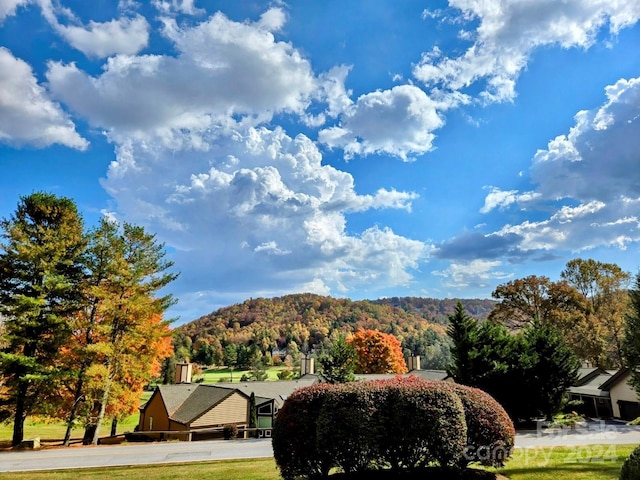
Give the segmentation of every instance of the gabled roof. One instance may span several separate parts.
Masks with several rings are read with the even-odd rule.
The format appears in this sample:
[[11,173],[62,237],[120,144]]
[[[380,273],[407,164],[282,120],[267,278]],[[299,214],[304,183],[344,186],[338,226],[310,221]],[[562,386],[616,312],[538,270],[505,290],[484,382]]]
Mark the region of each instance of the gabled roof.
[[248,396],[253,392],[256,397],[256,405],[260,405],[273,399],[277,408],[280,408],[286,398],[297,389],[313,385],[317,382],[317,378],[312,378],[287,381],[244,382],[228,384],[215,384],[217,387],[229,389],[237,389]]
[[194,420],[201,416],[226,398],[233,394],[236,389],[227,389],[221,388],[211,385],[205,385],[199,384],[191,393],[188,397],[170,417],[173,420],[179,423],[188,424]]
[[604,375],[610,373],[598,367],[582,367],[578,369],[578,377],[576,381],[574,386],[579,386],[583,385],[592,380],[599,375]]
[[615,374],[609,377],[600,387],[603,390],[609,391],[611,388],[625,378],[629,373],[629,368],[623,368],[618,370]]
[[158,386],[156,392],[161,396],[167,411],[167,413],[170,417],[190,395],[196,390],[197,386],[196,384],[178,384],[174,385],[162,385]]
[[570,393],[575,394],[591,396],[598,397],[610,397],[609,392],[602,389],[601,386],[611,378],[611,374],[605,373],[603,374],[599,374],[595,376],[588,381],[582,384],[577,386],[573,386],[569,388]]

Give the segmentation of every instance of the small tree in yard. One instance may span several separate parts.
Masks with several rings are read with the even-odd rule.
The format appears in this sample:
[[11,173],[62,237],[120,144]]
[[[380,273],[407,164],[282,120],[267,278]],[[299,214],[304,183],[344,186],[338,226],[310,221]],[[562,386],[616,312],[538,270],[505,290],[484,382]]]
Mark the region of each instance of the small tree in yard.
[[256,405],[255,393],[251,392],[249,400],[249,429],[253,429],[258,427],[257,406]]
[[321,369],[322,377],[329,383],[344,383],[356,380],[354,373],[355,367],[356,351],[353,345],[347,341],[345,335],[339,335],[331,345],[328,351],[321,353],[318,359]]

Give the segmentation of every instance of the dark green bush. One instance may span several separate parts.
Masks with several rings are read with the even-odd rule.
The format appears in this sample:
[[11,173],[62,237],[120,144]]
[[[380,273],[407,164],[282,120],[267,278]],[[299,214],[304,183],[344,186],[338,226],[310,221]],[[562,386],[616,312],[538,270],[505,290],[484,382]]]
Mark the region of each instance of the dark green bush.
[[640,446],[637,446],[623,464],[619,478],[621,480],[640,480]]
[[228,424],[223,426],[223,437],[225,440],[229,440],[233,438],[236,438],[238,434],[238,427],[234,424]]
[[386,392],[385,398],[378,403],[379,409],[371,420],[380,427],[378,450],[378,459],[395,469],[404,468],[413,468],[433,463],[437,463],[444,466],[457,463],[463,454],[466,438],[466,426],[462,404],[458,396],[443,384],[434,383],[425,388],[426,383],[416,378],[400,378],[382,383]]
[[376,437],[376,425],[375,414],[378,407],[380,392],[375,386],[367,382],[351,382],[332,389],[326,392],[318,419],[317,438],[318,449],[328,454],[342,470],[348,473],[367,470],[375,459]]

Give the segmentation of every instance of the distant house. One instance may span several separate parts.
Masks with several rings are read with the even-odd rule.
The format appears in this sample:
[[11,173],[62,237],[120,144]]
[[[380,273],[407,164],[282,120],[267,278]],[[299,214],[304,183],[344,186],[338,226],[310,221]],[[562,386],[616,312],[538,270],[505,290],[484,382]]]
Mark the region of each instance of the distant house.
[[249,405],[251,392],[254,393],[258,418],[258,427],[262,436],[269,436],[274,418],[287,396],[297,389],[317,382],[317,377],[304,380],[271,382],[245,382],[237,384],[182,384],[158,386],[149,400],[141,408],[137,431],[152,439],[198,440],[221,437],[222,426],[229,424],[236,425],[241,431],[248,428],[250,415]]
[[157,387],[148,402],[141,407],[138,432],[159,432],[147,434],[153,439],[162,439],[196,440],[213,437],[221,427],[227,424],[233,424],[241,428],[245,427],[248,423],[249,414],[248,410],[249,400],[247,395],[235,389],[226,389],[210,385],[196,384],[180,384],[176,385],[164,385]]
[[219,388],[234,389],[239,391],[249,396],[253,392],[256,398],[256,405],[258,420],[258,428],[266,430],[259,432],[264,436],[270,436],[270,430],[273,424],[274,419],[287,397],[297,389],[309,386],[319,382],[319,378],[314,375],[305,375],[305,377],[296,380],[286,381],[241,382],[236,384],[216,384]]
[[630,370],[625,368],[620,370],[610,377],[601,387],[604,391],[608,391],[610,396],[612,407],[614,417],[626,420],[631,420],[640,417],[640,403],[636,392],[629,383],[630,377]]
[[586,368],[579,371],[578,381],[569,390],[571,400],[581,400],[584,404],[582,413],[594,418],[614,418],[624,420],[631,420],[640,416],[640,405],[637,394],[629,384],[630,372],[625,368],[615,371],[596,368]]

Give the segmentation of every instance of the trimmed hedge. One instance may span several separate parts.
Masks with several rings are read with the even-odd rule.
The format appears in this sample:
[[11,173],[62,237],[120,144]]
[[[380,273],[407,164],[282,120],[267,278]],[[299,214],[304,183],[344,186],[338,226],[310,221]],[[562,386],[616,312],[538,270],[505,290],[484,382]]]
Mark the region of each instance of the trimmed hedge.
[[500,405],[489,395],[479,390],[445,382],[427,382],[416,377],[398,378],[391,380],[347,383],[334,385],[320,384],[298,390],[287,398],[274,423],[273,440],[274,456],[284,479],[327,477],[331,468],[338,467],[347,472],[359,472],[374,468],[410,469],[433,464],[460,468],[476,461],[485,465],[501,465],[511,452],[515,432],[511,421]]
[[619,478],[619,480],[640,480],[640,445],[634,449],[630,455],[623,464]]
[[323,401],[327,392],[333,389],[333,385],[323,383],[299,389],[288,396],[277,416],[272,429],[272,442],[275,459],[285,480],[290,480],[300,476],[309,478],[320,477],[326,477],[334,462],[327,452],[319,451],[317,443],[317,421]]
[[467,436],[466,449],[459,466],[464,466],[470,463],[479,463],[486,466],[501,467],[510,455],[514,445],[515,431],[513,423],[503,407],[489,394],[479,389],[456,384],[448,384],[458,395],[462,402],[465,414],[465,419],[467,427]]
[[429,385],[427,389],[424,382],[398,378],[378,385],[386,393],[385,398],[377,403],[378,408],[370,421],[382,430],[377,447],[377,456],[378,462],[396,469],[403,468],[413,468],[433,463],[438,463],[443,466],[456,465],[464,451],[466,436],[466,427],[463,406],[459,397],[442,383]]

